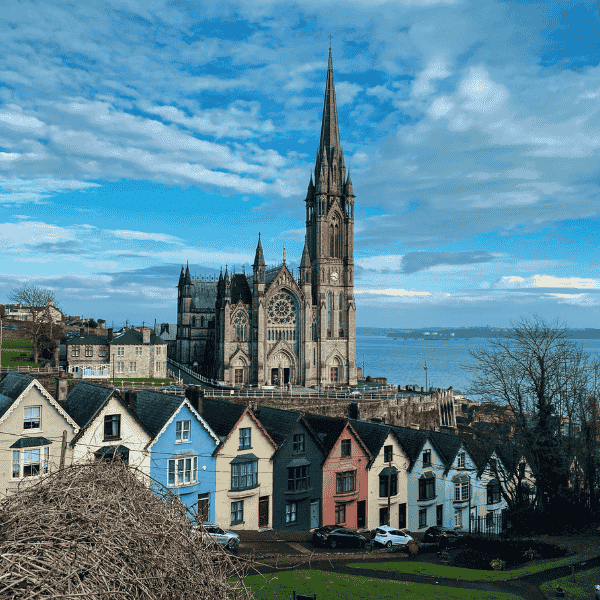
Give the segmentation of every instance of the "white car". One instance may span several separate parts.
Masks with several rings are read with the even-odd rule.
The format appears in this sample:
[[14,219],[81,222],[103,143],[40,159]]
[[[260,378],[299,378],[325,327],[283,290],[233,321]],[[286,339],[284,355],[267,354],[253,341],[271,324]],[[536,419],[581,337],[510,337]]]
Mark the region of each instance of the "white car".
[[[239,535],[234,532],[229,531],[225,531],[214,523],[203,522],[203,525],[205,532],[203,532],[203,539],[207,540],[210,539],[230,550],[237,550],[239,547]],[[193,528],[197,531],[198,527],[197,526]]]
[[595,600],[600,600],[600,585],[596,585],[595,588]]
[[402,546],[407,545],[409,541],[413,539],[407,532],[387,525],[381,525],[375,531],[375,535],[374,539],[375,543],[383,546],[389,548],[393,546]]

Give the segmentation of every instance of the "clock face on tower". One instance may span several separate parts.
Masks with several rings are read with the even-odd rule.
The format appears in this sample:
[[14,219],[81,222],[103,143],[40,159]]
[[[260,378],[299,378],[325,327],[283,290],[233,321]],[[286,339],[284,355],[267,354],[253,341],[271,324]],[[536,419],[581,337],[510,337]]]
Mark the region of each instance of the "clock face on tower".
[[330,277],[333,282],[337,281],[338,277],[338,273],[334,271],[335,272],[332,272]]

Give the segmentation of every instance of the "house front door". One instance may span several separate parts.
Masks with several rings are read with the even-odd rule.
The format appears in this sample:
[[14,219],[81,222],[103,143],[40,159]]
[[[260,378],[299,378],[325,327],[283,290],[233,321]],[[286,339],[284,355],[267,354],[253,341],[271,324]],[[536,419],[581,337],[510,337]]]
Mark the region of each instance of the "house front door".
[[311,529],[319,527],[319,513],[320,503],[318,499],[311,501],[311,521],[310,525]]
[[398,524],[399,529],[406,528],[407,526],[406,505],[406,503],[401,503],[399,506],[399,526]]
[[203,522],[209,520],[209,493],[203,493],[198,495],[197,522]]
[[438,526],[442,526],[443,524],[443,505],[437,505],[436,510],[436,525]]
[[258,527],[261,528],[268,527],[269,523],[269,496],[259,497],[259,516]]
[[366,501],[357,501],[357,528],[361,528],[365,526],[366,520]]

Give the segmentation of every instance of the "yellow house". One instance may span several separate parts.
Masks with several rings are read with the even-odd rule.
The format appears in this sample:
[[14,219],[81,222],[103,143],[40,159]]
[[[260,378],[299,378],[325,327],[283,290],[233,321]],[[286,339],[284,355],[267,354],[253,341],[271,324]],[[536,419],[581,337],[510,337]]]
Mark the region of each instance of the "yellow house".
[[215,520],[220,527],[236,530],[256,530],[272,527],[273,463],[271,459],[277,447],[275,443],[250,409],[225,402],[203,400],[202,416],[213,429],[220,429],[219,436],[224,433],[223,426],[227,416],[240,415],[232,427],[227,426],[228,432],[214,452],[216,473]]
[[124,401],[116,389],[89,382],[78,382],[67,395],[67,405],[69,413],[76,421],[80,427],[80,432],[72,439],[73,455],[73,462],[89,461],[95,458],[103,458],[112,459],[116,454],[132,466],[138,467],[145,475],[150,475],[150,453],[146,448],[152,437],[136,414],[136,394],[127,392]]
[[15,492],[20,486],[30,484],[38,481],[47,474],[59,468],[60,463],[63,432],[66,431],[65,465],[71,465],[72,453],[69,443],[79,429],[78,425],[48,391],[35,379],[28,375],[17,373],[9,373],[0,382],[0,455],[2,459],[2,467],[0,471],[0,496]]

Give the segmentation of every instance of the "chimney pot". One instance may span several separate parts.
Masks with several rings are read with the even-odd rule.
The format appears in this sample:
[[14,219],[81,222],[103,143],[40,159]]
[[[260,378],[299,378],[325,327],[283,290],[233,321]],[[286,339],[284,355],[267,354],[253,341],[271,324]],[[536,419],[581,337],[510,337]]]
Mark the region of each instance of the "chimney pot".
[[85,334],[85,330],[82,326],[80,329],[80,337],[83,338]]
[[108,328],[108,340],[109,342],[112,341],[113,337],[113,328]]

